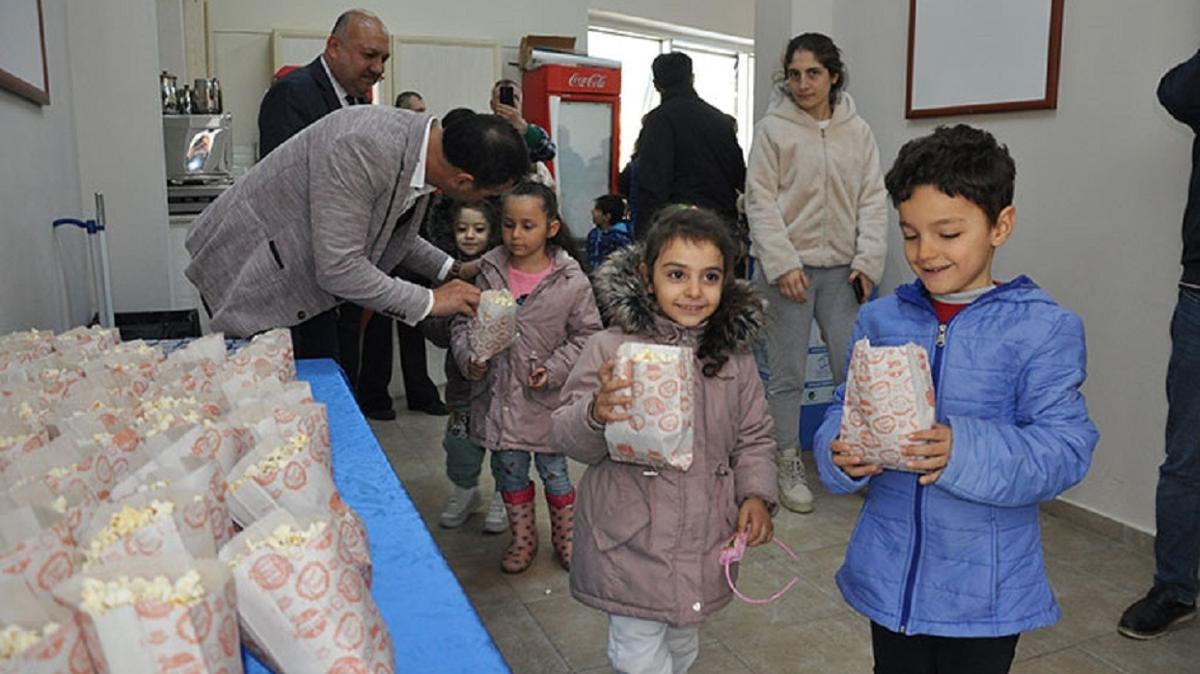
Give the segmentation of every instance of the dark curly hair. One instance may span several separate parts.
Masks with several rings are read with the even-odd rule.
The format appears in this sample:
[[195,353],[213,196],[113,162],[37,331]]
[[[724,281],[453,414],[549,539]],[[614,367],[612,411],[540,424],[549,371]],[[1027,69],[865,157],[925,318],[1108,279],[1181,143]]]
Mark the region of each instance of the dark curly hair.
[[952,126],[939,126],[932,134],[909,141],[902,148],[885,178],[885,185],[895,207],[910,198],[917,187],[928,185],[951,197],[961,196],[982,208],[990,223],[995,223],[1001,211],[1013,203],[1016,170],[1015,163],[1006,146],[999,144],[991,133],[963,124]]
[[462,210],[469,209],[482,213],[489,226],[486,251],[501,243],[499,206],[496,199],[492,198],[471,202],[459,201],[443,197],[431,206],[433,212],[429,235],[429,241],[459,261],[469,261],[480,256],[466,256],[456,247],[455,232],[457,221]]
[[728,352],[717,346],[717,339],[708,333],[713,327],[730,321],[731,308],[727,300],[729,290],[736,282],[734,265],[739,249],[730,232],[726,220],[711,210],[694,206],[670,205],[660,210],[654,219],[644,242],[644,260],[647,275],[652,276],[655,263],[663,250],[676,239],[694,243],[711,243],[721,252],[723,268],[721,303],[710,318],[697,350],[697,356],[704,364],[702,370],[705,377],[715,377],[729,357]]

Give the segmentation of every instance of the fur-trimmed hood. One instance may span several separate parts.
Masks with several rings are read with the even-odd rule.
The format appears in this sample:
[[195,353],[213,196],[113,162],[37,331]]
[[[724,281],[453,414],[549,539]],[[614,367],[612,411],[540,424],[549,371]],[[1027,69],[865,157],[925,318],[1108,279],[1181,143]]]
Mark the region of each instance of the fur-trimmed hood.
[[689,330],[682,328],[662,314],[638,269],[644,259],[643,244],[635,244],[612,253],[592,275],[597,305],[606,325],[618,327],[628,333],[654,335],[669,341],[689,341],[698,345],[698,355],[710,358],[750,349],[765,323],[765,301],[747,281],[739,279],[723,293],[720,307],[703,326]]

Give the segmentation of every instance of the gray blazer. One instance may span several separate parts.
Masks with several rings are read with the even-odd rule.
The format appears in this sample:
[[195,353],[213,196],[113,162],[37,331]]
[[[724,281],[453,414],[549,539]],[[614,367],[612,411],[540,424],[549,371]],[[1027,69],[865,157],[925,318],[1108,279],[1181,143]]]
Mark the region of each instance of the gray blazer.
[[430,299],[427,288],[388,276],[396,266],[433,280],[450,257],[416,234],[430,198],[416,196],[411,186],[430,115],[384,106],[348,106],[324,117],[279,146],[203,211],[190,227],[185,244],[192,259],[185,272],[212,312],[211,328],[237,336],[248,336],[268,329],[295,325],[346,300],[411,324],[422,317]]

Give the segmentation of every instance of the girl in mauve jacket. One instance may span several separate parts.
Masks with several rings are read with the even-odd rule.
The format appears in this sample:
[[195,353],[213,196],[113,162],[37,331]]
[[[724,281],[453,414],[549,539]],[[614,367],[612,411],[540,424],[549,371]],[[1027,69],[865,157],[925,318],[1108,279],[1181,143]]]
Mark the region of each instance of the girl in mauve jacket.
[[509,289],[518,304],[516,340],[510,347],[483,364],[470,357],[467,317],[457,316],[452,323],[452,351],[461,371],[472,381],[469,428],[470,440],[492,452],[492,469],[506,507],[512,538],[501,563],[503,571],[516,574],[529,568],[538,548],[534,501],[535,490],[529,476],[531,456],[542,479],[550,512],[552,541],[556,556],[565,569],[571,564],[575,492],[569,478],[566,458],[551,440],[550,413],[559,407],[561,388],[588,337],[602,327],[586,273],[566,250],[576,248],[560,219],[554,191],[542,184],[526,181],[502,196],[502,244],[482,256],[476,283],[481,289]]
[[[581,602],[610,614],[608,655],[615,670],[623,672],[685,672],[698,655],[698,623],[729,602],[731,595],[719,559],[721,549],[737,531],[746,531],[751,546],[770,541],[776,498],[775,443],[762,385],[750,349],[764,318],[762,300],[746,281],[737,280],[732,269],[737,251],[724,220],[708,210],[680,206],[664,210],[641,245],[614,252],[594,275],[598,304],[611,327],[588,340],[563,390],[564,404],[553,414],[554,444],[570,457],[589,465],[579,484],[579,505],[571,580],[572,595]],[[625,419],[621,408],[630,401],[628,376],[613,372],[618,347],[626,341],[694,347],[694,461],[687,470],[648,468],[610,460],[604,430],[606,423]]]

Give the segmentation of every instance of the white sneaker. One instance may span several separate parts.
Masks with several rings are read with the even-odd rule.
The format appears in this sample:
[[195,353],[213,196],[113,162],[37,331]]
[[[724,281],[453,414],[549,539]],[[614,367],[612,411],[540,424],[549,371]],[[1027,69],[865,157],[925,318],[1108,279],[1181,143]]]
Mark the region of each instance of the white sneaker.
[[482,498],[477,488],[464,489],[455,485],[439,520],[440,525],[445,528],[456,528],[462,525],[482,503]]
[[503,533],[508,531],[509,525],[506,508],[500,491],[496,491],[489,507],[483,526],[484,533]]
[[806,471],[799,450],[793,448],[780,452],[777,459],[778,471],[778,482],[780,502],[783,506],[795,512],[802,513],[808,513],[813,511],[813,496],[806,482]]

